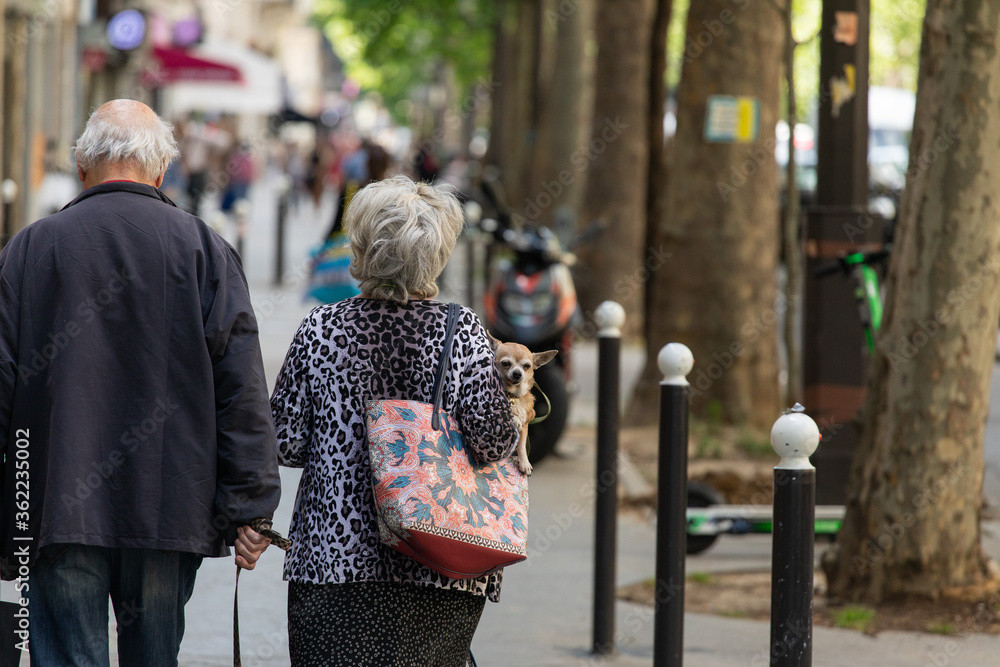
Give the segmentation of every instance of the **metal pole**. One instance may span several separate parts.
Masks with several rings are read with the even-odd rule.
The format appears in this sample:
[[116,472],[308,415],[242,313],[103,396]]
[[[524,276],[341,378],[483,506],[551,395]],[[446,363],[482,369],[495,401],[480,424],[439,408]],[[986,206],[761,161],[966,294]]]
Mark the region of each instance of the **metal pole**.
[[599,305],[594,316],[599,327],[597,418],[595,535],[594,604],[592,653],[609,656],[615,652],[614,638],[617,528],[617,468],[620,404],[620,328],[625,322],[625,309],[617,302],[607,301]]
[[283,283],[284,265],[284,247],[285,235],[284,231],[288,209],[288,194],[290,187],[286,176],[283,176],[278,186],[278,196],[276,230],[274,274],[273,285],[279,286]]
[[657,360],[664,378],[661,382],[661,392],[658,467],[655,605],[653,659],[654,667],[680,667],[683,663],[684,601],[686,543],[687,473],[689,399],[690,389],[685,376],[692,370],[694,361],[690,349],[680,343],[672,343],[663,347]]
[[782,458],[775,470],[774,488],[770,667],[810,667],[812,663],[812,632],[815,500],[815,469],[807,458],[818,448],[820,436],[818,428],[814,421],[804,413],[804,408],[798,403],[775,422],[771,432],[772,446]]
[[235,213],[237,229],[236,250],[245,269],[246,263],[246,258],[244,253],[245,247],[245,239],[247,231],[248,217],[250,213],[251,207],[249,200],[242,198],[235,202],[233,208]]
[[469,307],[478,312],[481,310],[477,308],[475,282],[476,237],[477,232],[470,226],[468,226],[466,240],[466,260],[467,302]]

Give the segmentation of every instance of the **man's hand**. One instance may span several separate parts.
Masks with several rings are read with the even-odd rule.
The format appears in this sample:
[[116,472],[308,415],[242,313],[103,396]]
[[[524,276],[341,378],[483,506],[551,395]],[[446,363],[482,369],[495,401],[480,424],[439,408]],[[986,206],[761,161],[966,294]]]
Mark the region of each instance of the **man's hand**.
[[252,570],[260,556],[266,549],[272,540],[256,532],[248,526],[242,526],[238,528],[238,535],[234,546],[236,553],[235,559],[236,565],[243,569]]

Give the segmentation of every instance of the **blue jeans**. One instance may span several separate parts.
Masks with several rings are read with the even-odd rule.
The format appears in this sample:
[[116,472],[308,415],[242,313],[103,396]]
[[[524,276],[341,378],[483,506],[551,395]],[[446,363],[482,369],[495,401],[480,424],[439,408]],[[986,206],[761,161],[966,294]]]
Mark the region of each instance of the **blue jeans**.
[[108,598],[112,601],[117,624],[119,662],[121,666],[176,667],[178,653],[184,630],[184,606],[192,595],[196,574],[203,556],[182,552],[60,544],[47,546],[41,550],[29,577],[30,651],[31,667],[108,667]]

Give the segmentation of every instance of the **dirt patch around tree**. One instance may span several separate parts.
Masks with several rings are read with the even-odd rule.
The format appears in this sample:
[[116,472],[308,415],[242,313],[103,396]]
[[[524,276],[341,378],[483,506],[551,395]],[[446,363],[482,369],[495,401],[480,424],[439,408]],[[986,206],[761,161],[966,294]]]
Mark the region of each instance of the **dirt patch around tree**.
[[[961,635],[980,633],[1000,634],[1000,583],[994,581],[985,586],[952,590],[935,600],[916,598],[893,600],[871,608],[832,601],[826,594],[825,574],[818,569],[815,575],[814,624],[818,626],[846,627],[870,634],[891,630]],[[691,423],[689,446],[689,480],[703,483],[717,490],[728,504],[772,505],[773,468],[779,459],[762,436],[726,427]],[[685,611],[767,621],[770,617],[770,572],[710,573],[688,572],[685,593]],[[624,500],[626,505],[649,512],[654,510],[658,451],[658,432],[656,427],[624,429],[620,437],[621,447],[651,487],[652,494]],[[653,606],[655,581],[650,580],[619,589],[619,598]]]
[[[870,634],[892,630],[957,635],[978,634],[1000,634],[1000,594],[995,583],[989,587],[950,591],[936,601],[920,598],[895,600],[872,607],[832,603],[822,592],[825,588],[825,579],[822,572],[816,571],[815,578],[817,593],[814,598],[814,625],[847,628]],[[696,573],[689,573],[685,588],[685,611],[756,620],[770,620],[770,572],[728,573]],[[632,602],[653,606],[655,582],[651,580],[618,589],[618,598]]]

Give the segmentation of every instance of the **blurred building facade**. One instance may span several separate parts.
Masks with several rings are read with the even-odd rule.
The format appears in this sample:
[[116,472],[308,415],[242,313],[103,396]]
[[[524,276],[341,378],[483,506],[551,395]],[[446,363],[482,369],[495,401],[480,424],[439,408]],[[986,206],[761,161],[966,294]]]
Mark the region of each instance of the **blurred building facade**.
[[141,100],[174,121],[182,114],[230,114],[247,127],[263,133],[269,116],[289,107],[308,115],[319,115],[328,78],[323,72],[329,46],[318,29],[309,25],[312,0],[186,0],[166,3],[149,0],[0,0],[0,34],[4,38],[0,75],[0,179],[3,183],[0,211],[3,224],[0,243],[34,220],[57,210],[71,198],[78,187],[71,147],[92,110],[107,100],[124,97]]

